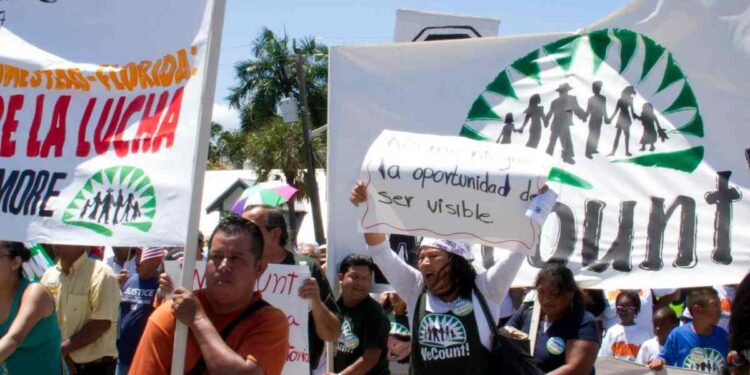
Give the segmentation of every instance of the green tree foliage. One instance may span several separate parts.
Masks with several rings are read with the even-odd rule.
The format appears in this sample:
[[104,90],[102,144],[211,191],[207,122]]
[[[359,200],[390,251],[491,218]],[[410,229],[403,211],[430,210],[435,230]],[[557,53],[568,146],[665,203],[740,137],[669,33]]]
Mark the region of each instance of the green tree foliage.
[[244,163],[247,158],[247,153],[245,150],[245,146],[247,134],[241,130],[224,130],[222,126],[216,122],[212,122],[211,127],[211,138],[209,144],[207,169],[211,170],[224,169],[231,169],[242,168]]
[[[305,178],[307,163],[306,153],[305,153],[302,127],[300,123],[286,124],[278,117],[265,124],[259,129],[247,134],[245,146],[246,155],[260,181],[268,180],[273,170],[279,170],[284,177],[286,183],[298,189],[296,200],[309,199],[309,186]],[[322,139],[317,138],[312,140],[314,150],[325,150]],[[295,199],[287,202],[287,208],[289,212],[295,212]],[[293,232],[292,239],[297,235]]]
[[[299,199],[307,198],[308,187],[305,180],[305,173],[307,165],[307,159],[305,154],[302,127],[299,123],[286,124],[277,118],[267,123],[259,130],[248,133],[245,145],[246,156],[252,162],[254,170],[261,181],[268,179],[272,170],[279,170],[288,184],[296,187],[299,191],[296,196]],[[322,139],[312,139],[314,150],[325,150]]]
[[[240,111],[241,128],[236,131],[220,132],[214,144],[220,156],[216,159],[228,166],[241,167],[246,159],[250,162],[260,181],[267,180],[275,169],[280,171],[286,183],[298,189],[297,200],[308,198],[308,188],[305,178],[307,163],[301,123],[285,124],[276,112],[281,99],[289,97],[299,100],[299,89],[297,77],[296,56],[289,38],[285,35],[278,35],[265,27],[252,43],[252,57],[235,64],[235,86],[231,87],[227,99],[230,106]],[[304,56],[305,80],[309,110],[313,129],[325,124],[327,116],[328,51],[326,46],[318,43],[310,36],[296,43]],[[325,137],[313,138],[313,148],[317,158],[317,166],[325,166]],[[288,202],[289,211],[294,213],[294,199]]]
[[[239,110],[241,114],[241,126],[244,131],[254,131],[276,116],[279,101],[285,97],[293,97],[299,99],[299,90],[297,80],[296,58],[289,38],[285,35],[278,35],[264,27],[260,34],[252,43],[252,58],[235,63],[236,85],[231,88],[227,99],[230,106]],[[327,76],[328,52],[326,46],[318,43],[311,36],[301,40],[298,46],[305,56],[306,84],[313,129],[325,123],[327,118]]]

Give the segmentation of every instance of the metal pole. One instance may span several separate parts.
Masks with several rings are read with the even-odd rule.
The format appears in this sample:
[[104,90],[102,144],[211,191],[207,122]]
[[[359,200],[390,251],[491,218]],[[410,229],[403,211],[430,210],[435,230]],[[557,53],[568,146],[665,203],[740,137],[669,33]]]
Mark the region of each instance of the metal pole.
[[324,244],[326,240],[322,222],[322,218],[320,210],[320,202],[315,172],[313,151],[311,142],[310,125],[310,115],[306,95],[306,86],[304,65],[302,52],[296,48],[296,42],[294,48],[296,55],[296,64],[299,89],[300,109],[302,115],[303,135],[305,149],[307,161],[307,170],[306,177],[312,209],[315,236],[318,244]]

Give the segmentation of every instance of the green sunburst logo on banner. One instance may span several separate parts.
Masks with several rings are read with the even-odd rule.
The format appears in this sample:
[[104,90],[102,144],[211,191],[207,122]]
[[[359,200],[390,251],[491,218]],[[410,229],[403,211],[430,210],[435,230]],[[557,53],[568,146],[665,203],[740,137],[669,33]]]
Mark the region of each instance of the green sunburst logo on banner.
[[[658,167],[692,173],[703,160],[704,148],[700,141],[704,135],[703,121],[695,94],[685,74],[673,54],[650,37],[625,29],[603,29],[554,41],[518,59],[502,70],[473,103],[459,134],[475,140],[520,144],[545,151],[556,157],[561,154],[564,163],[575,164],[584,156],[589,159],[586,163],[624,163],[645,167]],[[549,179],[584,188],[592,188],[591,184],[560,167]]]
[[111,237],[118,227],[129,227],[144,232],[150,231],[153,219],[156,214],[156,194],[150,179],[142,169],[129,166],[117,166],[101,170],[93,174],[84,184],[81,190],[77,193],[64,212],[62,221],[67,224],[86,228],[104,236]]

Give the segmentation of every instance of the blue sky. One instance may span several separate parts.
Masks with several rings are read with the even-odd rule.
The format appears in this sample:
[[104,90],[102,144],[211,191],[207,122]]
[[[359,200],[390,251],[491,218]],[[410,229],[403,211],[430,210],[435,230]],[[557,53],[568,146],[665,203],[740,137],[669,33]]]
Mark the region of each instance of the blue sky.
[[497,0],[493,1],[477,0],[367,0],[227,0],[227,4],[217,81],[213,118],[227,128],[237,127],[239,123],[237,112],[228,108],[224,99],[234,82],[233,66],[237,61],[250,57],[250,44],[264,26],[278,33],[285,33],[292,38],[313,36],[328,45],[380,44],[392,42],[397,9],[412,9],[501,19],[498,35],[511,35],[559,31],[573,31],[608,15],[628,2],[624,0]]

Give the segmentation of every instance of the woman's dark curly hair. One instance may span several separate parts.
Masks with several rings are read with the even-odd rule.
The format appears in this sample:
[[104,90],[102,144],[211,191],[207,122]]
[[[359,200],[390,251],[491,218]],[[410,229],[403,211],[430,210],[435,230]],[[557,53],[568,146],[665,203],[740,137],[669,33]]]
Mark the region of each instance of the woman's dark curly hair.
[[[470,295],[475,282],[476,272],[471,263],[463,257],[446,251],[449,260],[448,267],[442,268],[437,276],[440,278],[446,277],[450,278],[451,283],[451,287],[448,294],[458,291],[460,295]],[[450,274],[446,275],[442,273],[448,269],[450,269]]]

